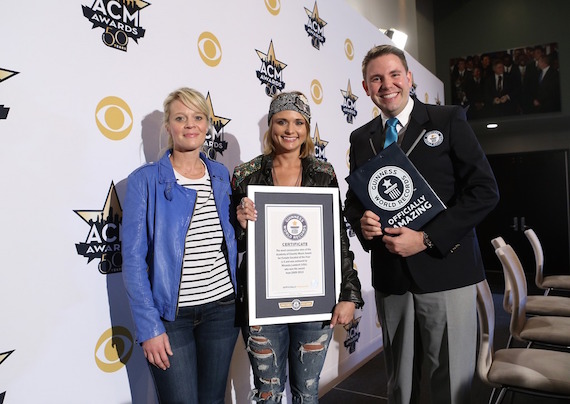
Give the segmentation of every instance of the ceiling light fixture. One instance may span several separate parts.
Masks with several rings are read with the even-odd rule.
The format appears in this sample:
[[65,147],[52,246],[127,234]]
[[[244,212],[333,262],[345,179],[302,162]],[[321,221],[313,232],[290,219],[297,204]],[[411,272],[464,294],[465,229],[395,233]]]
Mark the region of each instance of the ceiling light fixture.
[[392,28],[388,29],[378,29],[382,32],[387,36],[393,41],[395,46],[403,50],[407,41],[408,35],[401,31],[395,29],[395,28]]

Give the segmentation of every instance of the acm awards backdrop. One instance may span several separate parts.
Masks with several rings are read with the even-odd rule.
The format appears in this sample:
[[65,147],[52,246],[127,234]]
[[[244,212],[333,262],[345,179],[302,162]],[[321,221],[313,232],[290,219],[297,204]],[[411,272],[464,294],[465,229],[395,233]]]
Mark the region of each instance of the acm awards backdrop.
[[[143,163],[157,160],[166,140],[160,131],[163,100],[170,91],[181,86],[192,86],[207,95],[212,108],[213,129],[206,143],[210,157],[224,163],[232,173],[234,166],[261,153],[261,138],[265,131],[270,95],[280,91],[301,90],[308,96],[313,114],[312,134],[318,156],[331,162],[337,171],[343,197],[346,192],[348,134],[378,114],[361,87],[361,60],[370,47],[391,41],[341,0],[301,1],[260,0],[244,2],[218,0],[200,3],[176,0],[149,3],[142,0],[86,0],[54,6],[52,2],[33,0],[0,6],[0,131],[4,140],[0,160],[3,166],[0,228],[2,232],[2,265],[0,293],[0,403],[155,403],[154,391],[142,352],[136,341],[121,276],[121,206],[127,174]],[[322,375],[323,389],[378,350],[382,343],[373,301],[368,259],[355,238],[351,238],[367,304],[350,330],[337,326]],[[227,402],[245,402],[252,381],[243,342],[238,339],[228,383]],[[442,83],[410,57],[418,99],[430,103],[440,103],[444,93]]]

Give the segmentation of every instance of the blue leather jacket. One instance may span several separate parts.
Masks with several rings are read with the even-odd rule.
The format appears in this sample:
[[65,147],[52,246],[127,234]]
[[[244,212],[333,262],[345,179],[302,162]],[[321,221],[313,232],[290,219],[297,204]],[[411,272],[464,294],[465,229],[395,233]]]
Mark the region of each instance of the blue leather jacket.
[[[177,314],[178,301],[186,236],[196,201],[196,191],[178,185],[169,157],[172,152],[168,151],[157,163],[145,164],[129,175],[122,219],[122,235],[123,277],[135,323],[137,339],[139,343],[166,332],[160,318],[173,322]],[[224,235],[223,247],[233,284],[236,291],[237,248],[234,231],[235,211],[231,206],[231,189],[228,170],[222,164],[208,159],[203,154],[199,155],[208,168],[217,209]]]

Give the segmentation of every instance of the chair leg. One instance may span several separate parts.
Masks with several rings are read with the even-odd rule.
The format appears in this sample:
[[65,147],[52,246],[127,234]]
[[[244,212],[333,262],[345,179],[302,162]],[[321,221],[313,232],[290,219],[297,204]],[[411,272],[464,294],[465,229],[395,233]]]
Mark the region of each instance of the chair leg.
[[507,389],[506,388],[502,388],[498,396],[496,402],[495,400],[495,404],[497,404],[501,403],[507,391]]
[[513,340],[513,337],[511,333],[509,336],[509,337],[506,347],[507,349],[510,348]]
[[493,388],[491,394],[489,398],[489,404],[492,404],[493,403],[493,399],[497,390],[497,388]]

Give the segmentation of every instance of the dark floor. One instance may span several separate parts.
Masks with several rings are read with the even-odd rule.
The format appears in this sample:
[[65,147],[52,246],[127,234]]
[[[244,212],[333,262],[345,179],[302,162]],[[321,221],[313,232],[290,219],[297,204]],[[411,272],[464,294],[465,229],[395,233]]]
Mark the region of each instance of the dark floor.
[[[380,404],[387,403],[386,394],[386,375],[384,369],[384,359],[383,352],[381,352],[340,383],[319,399],[319,404]],[[495,335],[494,348],[499,349],[506,347],[509,334],[508,330],[510,317],[502,308],[503,295],[499,287],[492,287],[496,314]],[[544,398],[526,395],[519,393],[515,394],[508,392],[502,402],[508,404],[568,404],[570,401]],[[492,389],[480,381],[476,375],[474,382],[472,404],[479,404],[488,403]],[[427,383],[422,383],[422,390],[425,391],[424,387]],[[424,402],[430,402],[427,397]],[[523,346],[515,344],[513,346]]]

